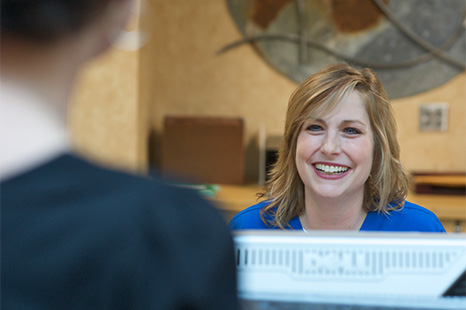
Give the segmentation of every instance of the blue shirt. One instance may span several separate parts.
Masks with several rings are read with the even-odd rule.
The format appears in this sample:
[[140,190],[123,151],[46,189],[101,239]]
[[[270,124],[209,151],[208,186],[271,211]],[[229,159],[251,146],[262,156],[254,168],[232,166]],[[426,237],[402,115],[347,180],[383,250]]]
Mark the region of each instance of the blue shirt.
[[[418,205],[405,201],[403,208],[401,210],[391,211],[388,215],[383,213],[373,212],[368,213],[359,231],[386,231],[409,232],[445,232],[444,228],[437,217],[434,213]],[[268,204],[268,201],[263,201],[240,212],[230,221],[229,226],[231,230],[250,229],[281,229],[274,227],[269,227],[263,222],[260,216],[260,210]],[[286,229],[303,230],[301,223],[298,216],[288,222],[290,227]],[[271,216],[263,215],[268,219],[273,219]]]

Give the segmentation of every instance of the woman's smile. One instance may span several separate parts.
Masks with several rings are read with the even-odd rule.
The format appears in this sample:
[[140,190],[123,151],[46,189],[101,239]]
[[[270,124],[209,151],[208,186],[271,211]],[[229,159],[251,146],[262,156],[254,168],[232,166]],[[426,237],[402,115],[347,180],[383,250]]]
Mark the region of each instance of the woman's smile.
[[334,180],[342,178],[346,176],[349,172],[350,168],[346,166],[339,165],[333,164],[316,163],[311,165],[314,167],[316,175],[321,178],[323,179]]
[[319,173],[322,173],[328,175],[340,175],[348,171],[349,167],[337,165],[329,164],[317,163],[313,164],[313,165]]

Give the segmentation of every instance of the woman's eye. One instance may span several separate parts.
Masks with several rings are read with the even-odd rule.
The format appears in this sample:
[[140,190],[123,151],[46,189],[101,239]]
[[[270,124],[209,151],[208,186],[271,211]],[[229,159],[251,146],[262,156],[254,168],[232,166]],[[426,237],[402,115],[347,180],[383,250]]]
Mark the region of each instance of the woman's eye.
[[346,128],[345,127],[344,132],[351,135],[360,134],[361,132],[361,131],[355,128]]
[[318,131],[322,130],[322,127],[318,125],[309,125],[306,129],[306,130],[313,131]]

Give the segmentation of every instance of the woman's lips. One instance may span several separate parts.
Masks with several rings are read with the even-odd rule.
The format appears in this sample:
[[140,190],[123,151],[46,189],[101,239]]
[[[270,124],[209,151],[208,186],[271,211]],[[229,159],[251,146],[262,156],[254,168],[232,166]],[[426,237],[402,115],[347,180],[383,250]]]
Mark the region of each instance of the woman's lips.
[[333,164],[323,163],[316,163],[312,165],[317,174],[321,177],[328,179],[336,179],[344,177],[348,172],[351,169],[347,166],[337,165]]

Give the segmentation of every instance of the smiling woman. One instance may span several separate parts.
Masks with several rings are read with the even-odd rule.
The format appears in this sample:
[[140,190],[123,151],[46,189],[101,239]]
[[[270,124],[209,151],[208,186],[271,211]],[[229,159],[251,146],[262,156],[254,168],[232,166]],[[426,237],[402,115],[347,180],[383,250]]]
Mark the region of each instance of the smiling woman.
[[286,119],[284,136],[280,146],[278,159],[261,196],[263,201],[237,214],[230,223],[230,229],[264,229],[271,228],[290,229],[407,231],[444,232],[443,228],[435,214],[422,207],[406,201],[408,189],[408,177],[400,162],[400,152],[396,134],[396,125],[392,110],[383,86],[373,71],[369,69],[357,69],[344,64],[334,64],[326,67],[311,76],[297,88],[290,97]]
[[[344,97],[336,108],[321,118],[306,121],[302,127],[297,139],[296,152],[296,165],[298,173],[304,185],[304,192],[306,208],[301,217],[302,224],[309,228],[323,228],[327,227],[352,229],[360,226],[365,216],[363,208],[364,185],[371,171],[373,147],[373,136],[368,115],[358,92],[353,90],[348,96]],[[334,212],[338,214],[344,220],[336,221],[332,220]],[[343,210],[333,209],[332,206],[346,204]],[[320,210],[321,201],[325,203],[326,207]]]

